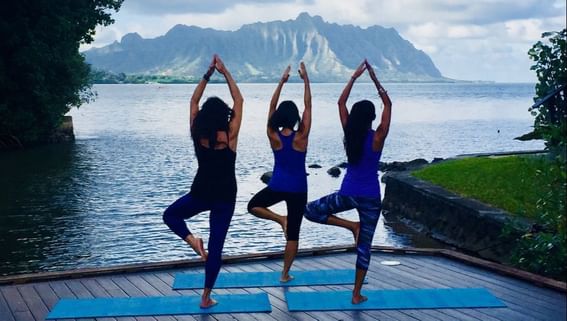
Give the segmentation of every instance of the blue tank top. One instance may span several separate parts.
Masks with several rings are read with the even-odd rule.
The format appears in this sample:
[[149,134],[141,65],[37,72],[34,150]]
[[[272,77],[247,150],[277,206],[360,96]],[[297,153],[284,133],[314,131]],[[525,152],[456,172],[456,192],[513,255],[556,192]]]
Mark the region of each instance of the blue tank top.
[[278,131],[278,135],[282,143],[282,148],[278,150],[273,150],[275,162],[272,177],[268,185],[272,190],[286,192],[307,192],[307,178],[305,166],[306,152],[301,152],[293,149],[293,141],[296,133],[295,132],[288,136],[285,136]]
[[375,197],[380,197],[380,189],[378,177],[379,161],[381,156],[381,152],[373,152],[372,147],[374,134],[374,130],[369,130],[365,139],[362,157],[357,164],[353,164],[349,163],[347,167],[347,171],[340,188],[339,193],[348,196]]

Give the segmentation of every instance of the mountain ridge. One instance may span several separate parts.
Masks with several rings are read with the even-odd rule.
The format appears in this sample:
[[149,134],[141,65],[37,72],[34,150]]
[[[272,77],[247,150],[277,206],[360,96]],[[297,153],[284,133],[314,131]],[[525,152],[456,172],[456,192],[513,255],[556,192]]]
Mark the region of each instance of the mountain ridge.
[[373,64],[380,78],[385,81],[449,81],[438,70],[429,56],[424,52],[415,48],[409,41],[401,37],[395,29],[375,25],[364,28],[353,25],[341,25],[324,21],[322,17],[302,13],[295,19],[246,24],[233,31],[227,31],[180,24],[176,25],[163,35],[149,39],[142,38],[138,33],[130,33],[123,36],[121,40],[100,48],[93,48],[84,52],[87,61],[96,69],[114,73],[190,77],[198,80],[206,68],[213,53],[217,53],[222,57],[237,81],[277,81],[283,69],[289,64],[296,66],[302,60],[307,65],[311,80],[318,82],[343,81],[349,77],[360,62],[366,58]]

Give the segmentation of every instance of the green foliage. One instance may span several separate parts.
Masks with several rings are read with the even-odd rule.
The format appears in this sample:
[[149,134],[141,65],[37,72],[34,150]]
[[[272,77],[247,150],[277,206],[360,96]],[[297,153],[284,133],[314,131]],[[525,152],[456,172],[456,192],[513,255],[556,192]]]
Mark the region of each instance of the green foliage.
[[[557,32],[547,32],[542,34],[542,38],[548,38],[546,42],[538,41],[528,52],[529,57],[536,63],[530,69],[535,71],[538,78],[538,82],[535,87],[536,95],[533,101],[538,101],[567,83],[567,28]],[[530,110],[535,117],[534,127],[534,131],[538,133],[545,139],[547,147],[555,153],[561,155],[565,160],[565,156],[567,133],[567,99],[564,88],[562,92],[552,97],[542,104],[538,106],[534,106]]]
[[565,208],[567,185],[566,164],[558,154],[547,167],[538,171],[537,175],[547,182],[545,186],[545,192],[539,195],[539,199],[536,203],[536,213],[535,220],[537,228],[523,235],[512,254],[512,261],[519,267],[529,271],[562,280],[567,280],[567,264],[566,225]]
[[[199,82],[200,78],[189,76],[177,76],[155,75],[135,75],[129,74],[129,75],[122,73],[117,74],[102,70],[91,70],[91,82],[97,84],[146,84],[150,83],[171,84],[193,84]],[[211,79],[211,82],[215,82],[215,79]]]
[[0,135],[9,135],[17,138],[26,145],[33,144],[46,140],[62,120],[63,115],[72,107],[77,107],[93,98],[89,80],[90,67],[85,63],[84,58],[78,51],[80,43],[92,43],[96,25],[110,25],[112,21],[109,11],[119,9],[123,0],[21,0],[4,2],[0,14],[0,80]]
[[[557,32],[547,32],[542,34],[542,38],[548,38],[548,43],[538,42],[528,51],[528,55],[535,63],[530,69],[535,71],[539,81],[536,85],[536,95],[533,100],[537,102],[547,97],[541,104],[533,106],[530,110],[535,117],[534,126],[534,131],[544,139],[551,154],[548,166],[537,171],[537,176],[543,178],[543,191],[537,194],[534,219],[538,227],[521,238],[513,252],[513,262],[518,266],[533,272],[563,280],[567,279],[566,263],[567,258],[566,239],[566,217],[565,208],[567,185],[566,163],[567,149],[567,99],[566,95],[567,75],[567,29]],[[563,87],[556,95],[547,96],[551,93]]]

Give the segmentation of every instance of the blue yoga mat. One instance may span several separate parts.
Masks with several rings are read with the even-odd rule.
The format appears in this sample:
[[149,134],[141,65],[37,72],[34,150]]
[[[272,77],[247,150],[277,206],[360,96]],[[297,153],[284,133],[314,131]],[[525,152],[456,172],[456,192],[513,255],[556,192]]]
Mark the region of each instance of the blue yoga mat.
[[128,298],[106,298],[84,299],[61,299],[56,305],[46,318],[47,319],[84,318],[111,317],[124,317],[168,315],[201,314],[236,313],[271,312],[271,305],[266,293],[256,293],[258,294],[220,295],[214,295],[213,298],[217,300],[219,304],[207,309],[201,309],[199,305],[201,297],[197,295],[188,296],[150,297]]
[[363,295],[368,296],[368,301],[355,305],[351,304],[352,291],[318,292],[286,292],[286,299],[289,311],[319,311],[342,310],[368,310],[391,309],[430,309],[453,308],[473,308],[506,307],[503,303],[484,288],[453,288],[449,289],[415,289],[393,290],[363,290]]
[[[293,271],[289,273],[295,278],[288,282],[283,283],[279,281],[281,272],[248,272],[220,273],[214,287],[217,288],[234,288],[257,287],[282,287],[305,286],[354,284],[355,270],[319,270],[317,271]],[[200,273],[178,273],[175,277],[173,289],[196,289],[203,288],[204,282],[204,274]]]

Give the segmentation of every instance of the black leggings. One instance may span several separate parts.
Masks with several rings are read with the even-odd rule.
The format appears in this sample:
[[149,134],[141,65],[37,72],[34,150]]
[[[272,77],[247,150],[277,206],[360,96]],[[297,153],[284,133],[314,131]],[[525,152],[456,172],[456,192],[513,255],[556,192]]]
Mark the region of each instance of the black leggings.
[[275,191],[267,187],[266,187],[255,195],[248,204],[248,211],[251,212],[252,208],[259,207],[266,208],[282,201],[286,201],[287,213],[287,241],[297,241],[299,237],[300,228],[306,203],[307,203],[307,192],[287,192]]

